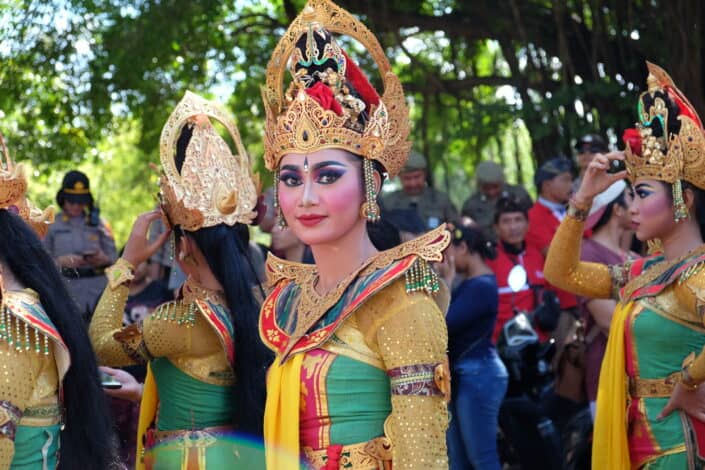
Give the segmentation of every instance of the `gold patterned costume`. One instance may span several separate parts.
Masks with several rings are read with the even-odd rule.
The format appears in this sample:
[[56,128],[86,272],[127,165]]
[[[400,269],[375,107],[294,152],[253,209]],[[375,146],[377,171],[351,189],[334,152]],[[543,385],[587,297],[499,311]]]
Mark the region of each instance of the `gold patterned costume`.
[[[58,462],[60,429],[62,420],[60,395],[61,383],[70,365],[69,352],[54,324],[43,309],[36,292],[28,288],[20,290],[6,290],[0,274],[0,348],[2,376],[0,380],[0,468],[55,468]],[[42,237],[53,218],[53,210],[38,211],[26,198],[27,182],[23,166],[12,162],[1,134],[0,141],[5,159],[0,170],[0,210],[7,210],[18,215]]]
[[[660,252],[617,267],[579,261],[584,215],[582,208],[571,207],[555,236],[550,248],[544,270],[546,278],[557,286],[588,298],[617,298],[619,303],[612,320],[606,354],[602,364],[598,392],[593,451],[593,468],[647,468],[652,469],[705,468],[705,424],[679,410],[662,419],[656,418],[668,401],[677,381],[689,387],[705,382],[705,273],[705,246],[701,246],[677,259],[666,260]],[[705,188],[705,133],[699,118],[690,104],[663,70],[649,63],[648,90],[640,96],[638,129],[625,132],[627,173],[632,182],[641,177],[671,183],[676,221],[689,217],[682,198],[682,180],[701,189]]]
[[[448,468],[445,435],[448,421],[446,402],[450,389],[446,354],[447,336],[444,315],[448,302],[447,292],[428,263],[440,260],[450,237],[443,227],[415,240],[371,257],[324,296],[314,289],[318,280],[317,267],[268,258],[267,271],[271,292],[263,304],[260,316],[260,337],[277,356],[268,374],[265,438],[268,468],[285,470],[299,468],[331,469]],[[375,36],[352,15],[328,0],[310,0],[279,42],[270,59],[262,92],[266,111],[265,164],[274,174],[277,189],[280,161],[285,154],[305,155],[327,148],[341,149],[361,157],[365,191],[361,215],[372,223],[380,218],[372,173],[380,167],[394,177],[404,165],[410,150],[408,113],[403,90]],[[333,34],[347,35],[358,41],[375,60],[385,93],[379,95],[363,73],[338,44]],[[287,70],[292,79],[285,87]]]
[[[136,363],[150,363],[140,413],[138,447],[145,446],[144,455],[137,468],[227,468],[237,464],[237,450],[232,440],[224,439],[231,431],[236,404],[234,398],[235,330],[224,292],[205,289],[189,278],[182,287],[179,299],[160,305],[141,325],[121,326],[133,267],[122,258],[107,271],[108,285],[101,298],[90,326],[90,336],[101,364],[123,366]],[[221,224],[250,223],[254,217],[257,192],[248,157],[243,148],[235,124],[219,106],[188,92],[168,120],[162,132],[160,151],[163,172],[160,181],[162,207],[168,226],[192,231]],[[175,162],[175,147],[184,126],[189,126],[192,135],[185,151],[185,158],[180,170]],[[213,118],[222,123],[236,144],[239,155],[234,155],[207,118]]]

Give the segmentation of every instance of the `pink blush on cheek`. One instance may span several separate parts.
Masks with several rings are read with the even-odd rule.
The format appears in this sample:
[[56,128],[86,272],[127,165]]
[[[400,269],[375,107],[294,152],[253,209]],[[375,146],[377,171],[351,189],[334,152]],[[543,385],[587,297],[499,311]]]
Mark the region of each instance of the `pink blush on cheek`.
[[666,213],[670,213],[671,206],[671,202],[664,192],[658,192],[660,193],[655,193],[645,199],[640,205],[639,211],[643,219],[652,218],[662,218]]
[[285,218],[293,217],[294,211],[297,204],[297,201],[300,197],[299,193],[302,191],[301,187],[295,188],[290,188],[280,183],[278,191],[279,206]]

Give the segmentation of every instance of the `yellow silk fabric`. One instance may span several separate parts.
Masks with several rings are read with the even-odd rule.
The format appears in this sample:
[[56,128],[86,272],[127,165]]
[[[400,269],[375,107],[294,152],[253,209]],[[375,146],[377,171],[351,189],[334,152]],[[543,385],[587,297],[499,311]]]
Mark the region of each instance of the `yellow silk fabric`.
[[634,303],[630,302],[626,305],[618,304],[612,318],[607,346],[600,373],[597,400],[597,405],[592,454],[592,468],[599,469],[627,469],[631,468],[627,434],[627,400],[625,332],[625,323]]
[[137,447],[136,470],[145,470],[145,466],[143,460],[144,449],[143,442],[146,431],[154,420],[156,413],[158,402],[158,393],[155,380],[149,365],[148,365],[143,391],[138,422],[137,443]]
[[281,366],[277,359],[269,369],[267,379],[267,395],[264,419],[264,434],[266,463],[268,469],[287,470],[299,470],[299,422],[301,370],[304,354],[300,353],[291,357]]

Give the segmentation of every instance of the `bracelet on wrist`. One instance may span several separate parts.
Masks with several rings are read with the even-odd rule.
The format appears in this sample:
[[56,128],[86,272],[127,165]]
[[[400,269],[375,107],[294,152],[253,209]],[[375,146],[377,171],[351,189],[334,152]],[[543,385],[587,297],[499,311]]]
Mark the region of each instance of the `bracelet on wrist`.
[[590,207],[588,206],[587,208],[579,204],[572,198],[571,198],[568,205],[567,211],[567,215],[571,217],[580,221],[585,221],[589,215]]
[[129,262],[123,258],[119,258],[114,265],[106,269],[106,274],[110,288],[114,289],[120,285],[130,281],[134,278],[134,266]]
[[680,382],[683,387],[690,391],[694,391],[698,388],[698,384],[694,382],[688,371],[689,366],[681,368],[681,373]]

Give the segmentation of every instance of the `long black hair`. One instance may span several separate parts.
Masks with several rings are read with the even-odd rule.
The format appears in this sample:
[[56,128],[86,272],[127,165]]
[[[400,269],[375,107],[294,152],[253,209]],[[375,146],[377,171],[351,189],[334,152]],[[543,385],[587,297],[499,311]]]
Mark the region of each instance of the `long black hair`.
[[[243,432],[255,437],[261,438],[262,434],[265,394],[265,377],[266,369],[271,362],[271,355],[260,340],[258,330],[259,307],[253,289],[257,287],[257,277],[249,253],[248,245],[245,238],[249,233],[246,226],[242,224],[231,226],[220,224],[195,231],[186,231],[177,226],[174,232],[176,237],[187,236],[194,240],[206,259],[211,271],[223,288],[235,331],[235,362],[234,369],[236,380],[234,390],[236,401],[235,415],[233,420],[238,432]],[[192,127],[184,126],[178,139],[175,163],[179,173],[185,160],[187,147],[192,135]]]
[[0,210],[0,260],[21,284],[37,292],[42,305],[69,350],[71,365],[62,382],[65,426],[60,437],[60,469],[107,469],[113,464],[114,451],[110,415],[98,375],[98,365],[82,317],[77,310],[52,259],[44,249],[38,237],[18,216],[6,210]]

